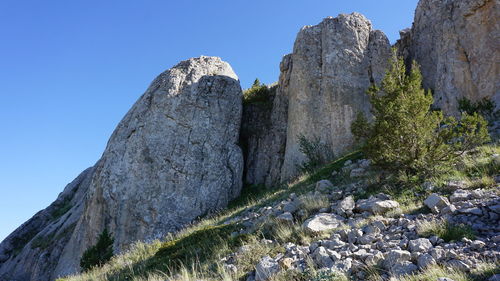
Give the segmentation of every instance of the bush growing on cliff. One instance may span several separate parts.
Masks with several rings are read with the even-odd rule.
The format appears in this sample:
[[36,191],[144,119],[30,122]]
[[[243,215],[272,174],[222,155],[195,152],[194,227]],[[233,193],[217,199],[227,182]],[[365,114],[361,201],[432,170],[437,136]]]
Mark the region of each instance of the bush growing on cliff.
[[83,271],[86,271],[92,268],[97,266],[101,266],[111,259],[113,255],[113,247],[114,239],[109,233],[107,229],[104,229],[102,233],[99,236],[97,243],[89,248],[84,252],[80,261],[80,265]]
[[255,79],[255,80],[251,88],[248,89],[243,92],[243,103],[246,104],[261,102],[264,103],[268,101],[269,99],[270,94],[270,90],[268,86],[260,82],[259,79]]
[[482,115],[486,118],[492,117],[494,113],[495,107],[495,103],[489,99],[488,98],[484,98],[476,102],[473,102],[465,97],[458,100],[459,110],[460,112],[464,112],[470,115],[475,114],[473,113],[478,113]]
[[487,129],[487,124],[484,118],[476,113],[472,115],[464,113],[459,121],[451,117],[445,118],[441,111],[431,111],[433,100],[431,93],[424,90],[421,85],[422,77],[418,66],[414,62],[409,74],[406,74],[405,65],[402,58],[398,58],[394,53],[389,69],[380,86],[374,85],[367,91],[373,108],[374,122],[369,125],[360,114],[350,129],[357,139],[367,139],[362,149],[374,162],[383,168],[402,173],[407,176],[416,176],[424,177],[434,173],[452,163],[462,154],[466,151],[489,140]]

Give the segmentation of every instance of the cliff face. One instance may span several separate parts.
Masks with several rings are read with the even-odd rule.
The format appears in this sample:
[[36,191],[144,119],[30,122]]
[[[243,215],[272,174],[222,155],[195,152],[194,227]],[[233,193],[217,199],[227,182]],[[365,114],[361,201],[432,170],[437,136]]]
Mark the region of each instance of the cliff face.
[[406,55],[407,61],[415,60],[420,64],[423,77],[424,87],[432,89],[435,99],[435,105],[440,108],[446,113],[453,115],[458,115],[458,105],[457,100],[464,97],[472,101],[478,101],[484,98],[488,98],[496,103],[498,111],[500,104],[500,67],[498,62],[500,58],[499,40],[500,28],[498,22],[500,6],[499,1],[493,0],[466,0],[460,1],[444,0],[421,0],[416,8],[414,22],[412,28],[403,34],[398,46],[402,54]]
[[291,56],[289,55],[283,57],[280,67],[281,74],[279,80],[278,85],[271,88],[271,94],[267,103],[253,104],[245,105],[243,113],[241,138],[242,142],[246,148],[245,157],[245,181],[249,184],[264,184],[267,186],[273,186],[280,183],[281,179],[281,169],[285,152],[287,119],[288,111],[288,91],[289,75],[291,67]]
[[[137,101],[117,127],[110,139],[103,155],[94,168],[85,173],[67,188],[79,193],[75,198],[75,206],[56,222],[49,223],[46,217],[50,212],[46,210],[21,227],[19,232],[1,244],[2,249],[8,248],[8,242],[20,237],[27,231],[37,233],[23,248],[20,243],[21,253],[14,257],[13,252],[2,251],[4,261],[1,265],[1,280],[50,280],[62,274],[74,273],[79,270],[79,260],[83,251],[96,242],[97,235],[107,226],[115,238],[114,250],[119,251],[136,240],[147,240],[163,237],[166,233],[177,230],[198,217],[226,206],[229,201],[239,195],[242,181],[243,161],[241,150],[237,145],[242,111],[242,94],[238,79],[228,64],[215,57],[202,57],[182,62],[156,78],[143,96]],[[33,249],[36,238],[43,235],[48,246],[44,251]]]
[[72,234],[78,221],[82,215],[85,203],[85,198],[90,185],[91,179],[95,172],[95,168],[89,168],[83,172],[72,182],[66,186],[64,190],[50,206],[39,212],[29,220],[19,227],[0,244],[0,280],[29,280],[44,281],[53,279],[53,275],[54,269]]
[[331,147],[336,154],[345,152],[353,143],[350,125],[357,113],[362,112],[369,116],[370,105],[366,91],[372,82],[380,82],[384,74],[390,55],[390,46],[386,37],[382,32],[373,30],[370,22],[362,15],[355,13],[348,15],[340,15],[336,18],[327,18],[317,25],[304,27],[298,34],[291,57],[293,67],[281,75],[289,76],[288,86],[280,85],[286,92],[289,99],[288,108],[286,148],[282,170],[281,179],[286,180],[298,175],[297,166],[304,161],[305,157],[299,150],[298,136],[302,135],[310,139],[318,139],[327,146]]

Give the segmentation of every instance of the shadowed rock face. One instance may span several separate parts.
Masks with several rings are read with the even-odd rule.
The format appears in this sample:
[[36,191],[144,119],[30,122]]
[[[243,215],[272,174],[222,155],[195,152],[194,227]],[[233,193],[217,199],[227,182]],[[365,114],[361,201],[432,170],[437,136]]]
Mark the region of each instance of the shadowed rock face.
[[[229,201],[239,195],[242,183],[243,161],[241,150],[237,145],[242,111],[242,93],[238,79],[229,65],[216,57],[201,57],[184,61],[156,78],[145,93],[133,106],[116,128],[102,157],[91,171],[83,175],[86,184],[85,193],[79,194],[79,212],[74,212],[74,219],[65,223],[71,227],[61,239],[56,234],[49,243],[54,249],[49,251],[35,252],[29,249],[33,239],[21,250],[21,265],[17,271],[11,271],[15,259],[9,257],[0,267],[1,279],[28,280],[49,280],[61,275],[73,273],[79,269],[79,260],[83,251],[96,242],[97,235],[107,226],[115,238],[115,251],[120,251],[135,240],[149,240],[162,237],[168,232],[175,231],[198,217],[226,206]],[[41,223],[31,223],[33,231],[38,234],[46,223],[44,219]],[[2,249],[6,248],[8,239],[1,244]],[[50,224],[43,229],[56,227]]]
[[245,144],[246,149],[245,158],[245,181],[249,184],[264,184],[267,186],[273,186],[280,183],[281,171],[285,150],[288,102],[287,89],[289,81],[289,70],[291,67],[290,55],[285,55],[280,65],[280,69],[281,73],[278,85],[271,87],[271,93],[269,102],[262,104],[263,103],[245,105],[244,107],[242,123],[241,142]]
[[412,29],[402,33],[402,38],[397,44],[401,54],[406,56],[407,61],[415,60],[420,64],[423,77],[423,86],[432,90],[435,98],[435,105],[443,110],[446,114],[458,115],[458,105],[457,100],[464,97],[473,101],[489,98],[495,102],[498,110],[500,106],[500,67],[498,63],[500,56],[499,40],[500,28],[498,21],[500,8],[498,0],[464,0],[460,1],[444,0],[421,0],[418,4]]
[[383,77],[390,55],[390,45],[386,37],[382,32],[373,30],[370,22],[363,16],[357,13],[348,15],[340,15],[336,18],[326,18],[319,24],[315,26],[305,26],[298,34],[291,57],[291,66],[283,76],[289,77],[288,84],[285,88],[289,99],[288,106],[286,149],[282,170],[281,179],[286,180],[297,175],[297,165],[305,161],[305,156],[299,151],[298,136],[303,135],[308,138],[316,138],[333,149],[336,154],[343,153],[352,145],[353,139],[349,126],[359,111],[369,115],[370,105],[366,91],[372,82],[380,82]]

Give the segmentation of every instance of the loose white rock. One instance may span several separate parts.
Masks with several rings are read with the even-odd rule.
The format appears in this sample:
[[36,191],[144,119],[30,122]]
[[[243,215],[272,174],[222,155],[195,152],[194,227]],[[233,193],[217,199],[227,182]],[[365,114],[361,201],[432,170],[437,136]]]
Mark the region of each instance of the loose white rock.
[[304,222],[303,226],[306,230],[314,232],[318,232],[330,230],[338,228],[344,225],[344,219],[336,214],[324,213],[320,213],[310,218]]

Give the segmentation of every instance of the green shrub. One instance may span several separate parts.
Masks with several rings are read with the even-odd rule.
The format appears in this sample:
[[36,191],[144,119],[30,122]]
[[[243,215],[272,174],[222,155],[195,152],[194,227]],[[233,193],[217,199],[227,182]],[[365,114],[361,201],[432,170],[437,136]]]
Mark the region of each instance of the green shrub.
[[367,139],[369,136],[369,130],[366,130],[368,129],[370,125],[367,118],[366,117],[362,112],[358,112],[355,119],[352,123],[351,126],[351,130],[354,136],[355,142],[359,142],[364,143]]
[[311,140],[307,138],[303,135],[298,135],[299,145],[299,151],[306,156],[306,161],[299,165],[298,166],[299,171],[302,173],[312,174],[314,172],[319,168],[325,165],[334,159],[334,155],[330,147],[322,142],[319,138],[316,137]]
[[114,239],[109,233],[106,227],[100,235],[96,244],[96,245],[92,246],[85,251],[82,256],[80,261],[80,265],[83,271],[86,271],[92,268],[97,266],[101,266],[111,259],[113,255],[113,247]]
[[467,114],[471,115],[475,113],[478,113],[482,115],[486,118],[489,118],[493,116],[495,107],[495,103],[489,99],[488,98],[484,98],[475,103],[474,103],[465,97],[458,100],[459,110],[461,112],[467,113]]
[[243,92],[243,104],[260,103],[265,103],[269,101],[271,92],[270,88],[266,85],[260,82],[259,79],[255,79],[255,80],[251,88],[248,89]]
[[475,112],[472,116],[464,112],[460,120],[456,120],[452,117],[445,118],[440,110],[431,110],[433,98],[430,92],[426,92],[422,87],[422,77],[418,65],[414,62],[409,74],[406,74],[406,69],[402,58],[398,58],[394,51],[391,64],[380,86],[373,85],[368,92],[373,109],[374,121],[371,125],[359,115],[351,127],[352,132],[357,139],[366,138],[366,143],[363,147],[365,154],[381,167],[390,171],[401,172],[408,177],[418,175],[421,179],[441,170],[446,167],[450,167],[464,152],[489,140],[486,120]]

